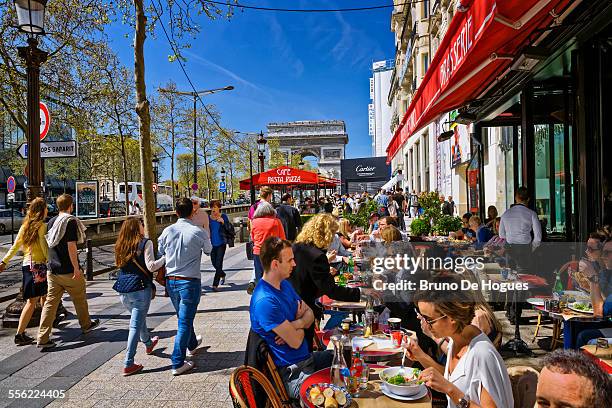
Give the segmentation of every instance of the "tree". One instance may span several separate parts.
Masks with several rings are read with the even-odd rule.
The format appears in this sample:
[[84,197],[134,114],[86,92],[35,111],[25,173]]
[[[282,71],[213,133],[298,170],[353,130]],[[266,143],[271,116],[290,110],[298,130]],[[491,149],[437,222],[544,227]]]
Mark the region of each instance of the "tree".
[[190,188],[190,187],[193,182],[193,154],[189,153],[178,154],[176,159],[178,179],[179,187],[179,191],[183,191]]
[[[193,35],[199,32],[198,24],[193,20],[193,10],[198,6],[196,14],[206,14],[210,19],[224,14],[216,5],[205,0],[199,0],[189,3],[168,0],[165,4],[153,1],[149,9],[145,9],[144,0],[120,0],[119,5],[124,14],[124,21],[134,21],[134,71],[136,95],[136,110],[138,117],[140,141],[140,156],[142,180],[143,184],[147,186],[152,185],[153,178],[151,141],[150,108],[146,90],[144,46],[147,31],[154,32],[155,25],[159,22],[173,50],[170,60],[178,60],[182,62],[183,57],[180,53],[185,44],[183,42],[185,35]],[[143,192],[145,204],[145,212],[144,216],[146,233],[151,239],[156,239],[155,209],[153,190],[147,187]],[[168,20],[169,28],[167,32],[161,17],[164,12],[168,13]],[[147,24],[147,11],[155,14],[150,25]],[[232,9],[228,4],[227,18],[231,17]],[[173,35],[168,35],[168,31]]]
[[168,81],[162,88],[170,92],[160,92],[158,99],[153,101],[154,128],[155,132],[154,138],[156,147],[157,145],[163,154],[170,159],[170,176],[172,192],[172,198],[176,197],[175,184],[176,154],[182,139],[181,132],[186,126],[185,120],[187,115],[184,97],[176,94],[177,89],[175,81]]

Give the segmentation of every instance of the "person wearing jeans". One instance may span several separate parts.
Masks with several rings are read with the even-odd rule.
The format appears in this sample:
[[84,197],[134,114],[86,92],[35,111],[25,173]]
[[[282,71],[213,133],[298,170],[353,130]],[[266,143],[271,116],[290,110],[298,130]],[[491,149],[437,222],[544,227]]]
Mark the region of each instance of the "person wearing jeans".
[[201,281],[197,280],[168,280],[166,286],[171,300],[178,317],[178,328],[171,359],[174,375],[181,374],[180,369],[185,364],[192,362],[185,362],[187,354],[191,356],[196,349],[201,343],[201,337],[197,336],[193,326],[195,317],[200,300],[201,288]]
[[191,223],[192,209],[192,202],[186,198],[182,198],[177,201],[175,208],[179,218],[176,223],[165,228],[158,240],[159,254],[165,257],[166,263],[166,289],[174,307],[178,318],[178,327],[172,358],[172,375],[179,375],[191,370],[194,366],[193,361],[186,361],[185,358],[192,355],[200,344],[202,340],[201,336],[196,336],[193,325],[201,293],[201,276],[200,271],[201,251],[210,256],[212,248],[209,232]]
[[[156,336],[151,338],[147,326],[146,319],[153,294],[155,290],[155,285],[153,281],[153,271],[157,271],[164,265],[165,261],[163,257],[158,260],[155,259],[153,243],[144,236],[144,227],[140,219],[132,217],[123,222],[114,248],[115,256],[115,263],[120,269],[117,283],[121,301],[131,315],[123,376],[128,376],[143,370],[142,364],[135,364],[134,359],[139,339],[146,345],[146,354],[151,354],[160,339]],[[134,291],[134,279],[138,281],[138,289]],[[132,283],[126,284],[129,288],[123,285],[126,281]]]
[[227,240],[224,231],[226,226],[231,224],[226,214],[221,213],[221,202],[218,200],[212,200],[210,204],[211,208],[211,212],[209,216],[209,223],[211,234],[211,242],[212,246],[211,257],[211,261],[215,269],[215,275],[213,281],[212,288],[214,291],[218,291],[218,285],[225,283],[225,278],[226,274],[223,270],[223,262],[227,244]]

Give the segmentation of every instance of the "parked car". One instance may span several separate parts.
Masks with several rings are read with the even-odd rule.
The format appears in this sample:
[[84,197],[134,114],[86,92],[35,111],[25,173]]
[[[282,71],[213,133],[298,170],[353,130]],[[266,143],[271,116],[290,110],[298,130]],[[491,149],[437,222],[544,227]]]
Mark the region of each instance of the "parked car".
[[14,230],[18,231],[22,223],[23,223],[24,217],[20,212],[14,209],[4,209],[0,211],[0,233],[11,232],[11,211],[13,212],[14,220]]
[[117,201],[104,201],[99,203],[99,214],[100,218],[126,216],[125,202]]

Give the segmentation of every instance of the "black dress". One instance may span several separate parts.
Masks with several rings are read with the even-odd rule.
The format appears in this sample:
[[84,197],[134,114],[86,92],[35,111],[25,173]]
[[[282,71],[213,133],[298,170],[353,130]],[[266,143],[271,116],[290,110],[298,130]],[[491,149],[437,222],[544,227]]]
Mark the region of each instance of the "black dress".
[[[302,243],[293,244],[293,249],[296,266],[289,279],[293,287],[301,298],[312,310],[316,319],[321,319],[323,312],[320,308],[315,305],[315,300],[322,296],[326,295],[332,299],[343,301],[360,301],[360,290],[357,288],[347,288],[336,285],[333,277],[330,273],[330,266],[325,251],[314,246]],[[305,338],[311,351],[315,334],[314,325],[305,331]]]
[[41,281],[36,282],[34,278],[34,274],[31,269],[31,265],[22,265],[22,282],[23,298],[28,299],[42,296],[46,296],[48,287],[47,284],[47,280]]

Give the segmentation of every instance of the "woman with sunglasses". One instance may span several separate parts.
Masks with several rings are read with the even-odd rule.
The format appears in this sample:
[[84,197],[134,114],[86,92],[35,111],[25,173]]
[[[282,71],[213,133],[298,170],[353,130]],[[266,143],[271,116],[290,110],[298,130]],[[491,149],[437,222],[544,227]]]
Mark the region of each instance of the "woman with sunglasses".
[[[514,406],[511,384],[504,361],[487,336],[478,328],[471,323],[475,315],[473,296],[469,291],[450,290],[448,291],[432,291],[417,293],[415,299],[421,317],[433,335],[438,338],[448,339],[447,360],[445,367],[439,364],[422,350],[414,339],[407,340],[406,347],[410,358],[419,362],[425,368],[421,373],[419,379],[432,389],[446,394],[449,408],[505,408]],[[460,279],[454,276],[432,277],[432,283],[460,285]]]

